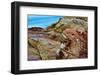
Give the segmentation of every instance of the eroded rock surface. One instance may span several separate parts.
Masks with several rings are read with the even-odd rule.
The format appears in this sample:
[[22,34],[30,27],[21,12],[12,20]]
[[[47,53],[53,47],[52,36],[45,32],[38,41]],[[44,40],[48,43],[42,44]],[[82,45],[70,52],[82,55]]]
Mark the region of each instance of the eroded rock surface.
[[[88,32],[88,27],[87,27],[88,22],[88,18],[86,17],[75,17],[67,16],[62,18],[58,21],[58,22],[51,25],[47,28],[46,29],[36,28],[34,30],[34,26],[33,28],[28,30],[28,60],[45,60],[66,59],[73,59],[82,58],[86,58],[88,57],[87,53],[88,55],[88,50],[87,46],[88,42],[87,36]],[[63,43],[66,46],[63,48],[61,48],[61,44]]]

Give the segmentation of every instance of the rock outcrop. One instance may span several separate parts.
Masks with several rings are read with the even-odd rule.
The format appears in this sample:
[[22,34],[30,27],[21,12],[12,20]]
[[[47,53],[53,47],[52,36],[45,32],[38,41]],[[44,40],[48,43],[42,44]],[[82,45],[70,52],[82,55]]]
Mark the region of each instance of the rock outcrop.
[[[60,18],[59,21],[51,25],[44,30],[43,28],[36,27],[28,29],[29,35],[30,33],[29,31],[31,30],[32,33],[31,36],[29,36],[28,44],[29,60],[44,60],[61,59],[70,59],[83,58],[87,58],[88,56],[88,49],[87,47],[88,41],[87,37],[88,39],[88,18],[86,17],[78,17],[70,16],[67,16]],[[37,39],[36,41],[33,37],[32,39],[33,35],[40,35]],[[62,43],[66,46],[62,49],[61,50],[61,45]],[[41,36],[42,33],[42,38]],[[57,54],[58,53],[60,54]]]

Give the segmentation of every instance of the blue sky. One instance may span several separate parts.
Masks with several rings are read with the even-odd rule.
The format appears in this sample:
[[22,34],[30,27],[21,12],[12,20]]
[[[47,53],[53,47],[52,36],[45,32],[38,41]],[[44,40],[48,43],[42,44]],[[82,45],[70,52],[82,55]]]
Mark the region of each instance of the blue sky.
[[40,27],[45,28],[51,25],[52,24],[57,22],[62,16],[52,16],[38,15],[28,15],[28,28],[33,27]]

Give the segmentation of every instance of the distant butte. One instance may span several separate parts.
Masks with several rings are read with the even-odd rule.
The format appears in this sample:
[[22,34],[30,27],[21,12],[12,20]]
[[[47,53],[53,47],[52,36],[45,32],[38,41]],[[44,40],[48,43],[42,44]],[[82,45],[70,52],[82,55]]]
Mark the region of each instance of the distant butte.
[[28,28],[28,30],[33,31],[43,31],[44,29],[40,27],[31,27],[33,28]]

